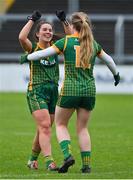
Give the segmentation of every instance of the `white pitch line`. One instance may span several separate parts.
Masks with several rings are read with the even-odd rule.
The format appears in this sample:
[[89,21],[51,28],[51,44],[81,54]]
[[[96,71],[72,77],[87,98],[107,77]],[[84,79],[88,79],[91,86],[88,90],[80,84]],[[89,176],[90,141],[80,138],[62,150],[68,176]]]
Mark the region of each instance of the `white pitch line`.
[[[17,174],[12,175],[8,174],[0,175],[0,178],[9,178],[7,177],[11,178],[16,177],[14,178],[19,177],[17,178],[22,177],[20,178],[25,177],[23,178],[27,177],[31,178],[29,177],[38,177],[42,176],[40,177],[45,176],[43,177],[49,176],[53,176],[53,177],[57,176],[59,180],[60,177],[71,176],[76,176],[74,175],[79,176],[85,177],[88,176],[92,176],[90,175],[95,176],[95,175],[99,176],[100,179],[100,175],[111,175],[115,174],[113,175],[118,176],[118,174],[119,174],[123,175],[128,173],[129,176],[129,172],[125,171],[118,171],[116,172],[95,172],[90,174],[74,173],[61,174],[55,173],[51,174],[53,173],[46,173],[46,172],[39,174],[41,173],[37,174],[28,174],[30,175],[26,174],[25,175]],[[133,172],[131,172],[130,176],[133,175]]]

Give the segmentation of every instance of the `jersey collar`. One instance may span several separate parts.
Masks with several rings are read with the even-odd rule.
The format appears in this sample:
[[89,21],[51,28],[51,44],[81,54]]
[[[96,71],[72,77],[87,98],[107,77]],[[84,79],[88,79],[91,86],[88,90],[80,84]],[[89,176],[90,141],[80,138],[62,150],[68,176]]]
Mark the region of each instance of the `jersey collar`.
[[76,33],[72,34],[73,37],[79,37],[79,33],[78,32],[74,32]]
[[43,46],[39,43],[37,43],[37,46],[42,49],[46,49],[47,48]]

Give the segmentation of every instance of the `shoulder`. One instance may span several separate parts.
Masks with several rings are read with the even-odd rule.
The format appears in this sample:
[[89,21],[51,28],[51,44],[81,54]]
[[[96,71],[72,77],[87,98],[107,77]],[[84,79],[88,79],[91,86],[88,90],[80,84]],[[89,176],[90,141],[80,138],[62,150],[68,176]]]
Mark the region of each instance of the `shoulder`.
[[36,42],[32,42],[32,48],[31,53],[37,50],[38,47]]

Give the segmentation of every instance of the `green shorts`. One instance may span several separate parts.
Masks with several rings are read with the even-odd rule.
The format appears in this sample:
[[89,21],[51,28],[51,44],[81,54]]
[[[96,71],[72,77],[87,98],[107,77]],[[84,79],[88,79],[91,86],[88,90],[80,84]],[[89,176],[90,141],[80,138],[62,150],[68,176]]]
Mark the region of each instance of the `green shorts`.
[[65,108],[76,108],[74,109],[83,108],[88,110],[92,110],[94,108],[95,104],[95,97],[87,97],[71,96],[59,96],[57,103],[58,106]]
[[56,84],[48,82],[47,84],[42,84],[33,86],[33,88],[30,92],[30,90],[27,91],[27,99],[30,111],[31,111],[31,113],[37,110],[42,109],[48,109],[48,110],[50,114],[54,114],[55,110],[56,102],[57,104],[58,94],[58,86]]

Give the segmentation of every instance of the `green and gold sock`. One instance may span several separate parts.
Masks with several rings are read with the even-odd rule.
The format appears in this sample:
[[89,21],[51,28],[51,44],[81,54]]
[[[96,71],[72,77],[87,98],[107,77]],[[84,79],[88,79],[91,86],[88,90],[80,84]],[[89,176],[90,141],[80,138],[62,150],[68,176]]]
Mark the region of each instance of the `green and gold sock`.
[[81,151],[82,164],[83,169],[85,167],[89,167],[90,166],[90,162],[91,152],[89,151],[83,151],[82,153]]
[[54,158],[53,160],[52,156],[45,156],[46,169],[47,168],[48,168],[51,162],[54,162]]
[[64,156],[64,159],[69,158],[67,157],[71,156],[71,149],[70,140],[62,140],[64,141],[60,142],[60,146]]
[[40,150],[39,152],[35,152],[33,149],[30,157],[31,162],[32,161],[37,160],[40,153]]

